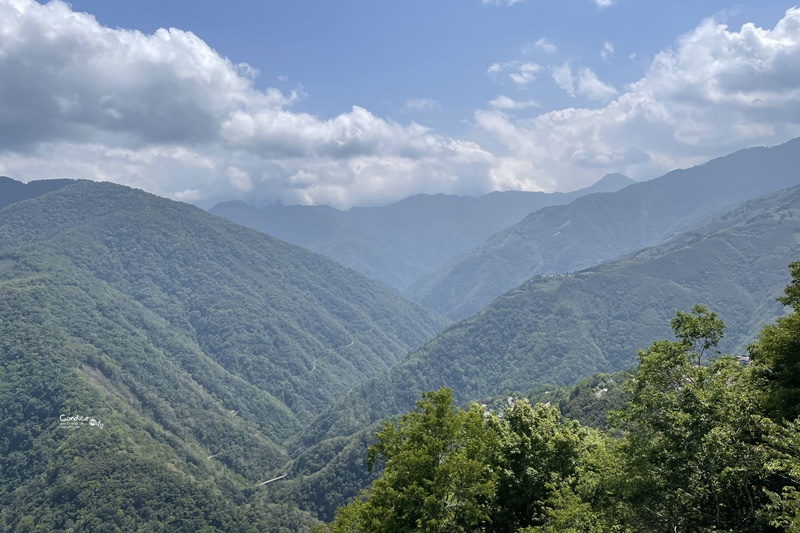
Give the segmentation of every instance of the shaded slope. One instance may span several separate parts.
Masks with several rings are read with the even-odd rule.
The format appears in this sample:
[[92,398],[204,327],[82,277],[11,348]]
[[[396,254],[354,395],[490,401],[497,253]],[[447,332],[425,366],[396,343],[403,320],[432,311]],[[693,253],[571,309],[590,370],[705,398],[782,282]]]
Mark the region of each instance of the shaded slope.
[[528,390],[542,384],[566,384],[592,373],[620,370],[632,365],[637,350],[656,339],[670,336],[669,321],[676,310],[685,310],[699,302],[718,312],[729,326],[722,350],[741,350],[762,324],[782,314],[782,307],[773,300],[789,280],[786,265],[800,256],[800,189],[794,188],[755,200],[698,229],[628,257],[569,275],[536,277],[506,294],[476,315],[451,326],[438,337],[411,354],[409,359],[382,375],[360,385],[320,417],[302,437],[307,442],[317,442],[322,438],[354,432],[384,417],[409,410],[422,391],[451,386],[460,401],[483,398],[507,390]]
[[260,209],[238,202],[221,203],[210,209],[212,213],[326,255],[387,285],[402,291],[421,276],[433,272],[451,258],[476,246],[497,231],[517,222],[526,215],[544,206],[565,204],[581,196],[596,192],[615,191],[635,182],[619,174],[607,175],[591,187],[570,193],[552,193],[510,191],[493,193],[480,197],[443,195],[417,195],[384,207],[355,208],[345,212],[326,206],[271,206]]
[[74,183],[74,180],[61,179],[49,180],[40,180],[23,183],[4,176],[0,176],[0,209],[19,201],[40,196],[49,192],[57,190],[63,187]]
[[708,220],[741,202],[800,183],[800,138],[779,146],[743,150],[696,167],[671,172],[657,179],[632,185],[612,194],[596,194],[580,198],[568,205],[545,208],[528,216],[519,223],[494,235],[480,246],[409,289],[408,295],[451,318],[458,319],[475,313],[498,296],[535,275],[575,271],[653,244],[678,232]]

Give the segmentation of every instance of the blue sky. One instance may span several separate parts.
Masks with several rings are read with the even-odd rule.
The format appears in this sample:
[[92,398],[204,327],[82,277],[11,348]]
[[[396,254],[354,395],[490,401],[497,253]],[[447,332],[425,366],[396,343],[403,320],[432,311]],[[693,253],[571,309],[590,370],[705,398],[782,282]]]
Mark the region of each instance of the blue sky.
[[0,172],[24,180],[65,176],[116,181],[202,205],[236,197],[255,202],[326,203],[342,207],[383,204],[417,193],[481,194],[496,189],[570,190],[590,184],[607,172],[619,171],[642,180],[750,145],[779,143],[800,134],[800,13],[788,2],[766,0],[736,4],[719,1],[646,2],[630,0],[529,0],[343,1],[113,2],[98,0],[37,4],[30,0],[0,0],[0,117]]
[[[567,62],[591,67],[605,82],[618,86],[641,79],[653,57],[710,16],[737,28],[748,21],[771,28],[793,3],[768,0],[738,4],[721,1],[644,2],[640,0],[622,0],[602,9],[592,0],[521,0],[512,5],[484,3],[480,0],[328,1],[324,0],[199,2],[182,0],[122,2],[91,0],[71,2],[74,9],[94,14],[101,23],[110,27],[133,28],[150,34],[160,28],[175,27],[195,33],[219,53],[235,62],[245,62],[261,71],[255,85],[263,89],[272,86],[290,89],[301,85],[308,96],[296,108],[323,116],[334,116],[357,104],[379,115],[402,121],[416,120],[451,134],[464,134],[474,111],[502,93],[519,100],[534,100],[541,104],[540,112],[578,104],[591,105],[591,100],[570,97],[548,76],[521,87],[504,76],[487,76],[487,70],[493,63],[532,62],[544,67]],[[437,109],[409,110],[404,106],[411,99],[439,101]],[[558,49],[548,54],[534,43],[545,38]],[[600,55],[607,41],[615,49],[605,62]]]

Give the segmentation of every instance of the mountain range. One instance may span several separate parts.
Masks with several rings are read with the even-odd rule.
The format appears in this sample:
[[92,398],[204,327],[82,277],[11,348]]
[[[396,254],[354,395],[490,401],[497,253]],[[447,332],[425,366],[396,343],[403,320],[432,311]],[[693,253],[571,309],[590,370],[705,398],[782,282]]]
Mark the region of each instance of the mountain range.
[[[410,302],[395,290],[324,256],[192,207],[120,185],[71,179],[23,183],[0,177],[0,530],[151,531],[306,531],[367,485],[376,474],[366,472],[366,449],[384,419],[412,409],[422,392],[447,386],[460,403],[531,394],[574,383],[590,374],[629,369],[639,349],[670,335],[669,318],[697,303],[707,305],[729,324],[720,350],[742,355],[758,329],[785,311],[774,299],[790,279],[786,267],[800,255],[800,194],[796,140],[779,147],[752,149],[618,190],[628,179],[616,175],[602,180],[613,192],[588,193],[565,205],[536,208],[520,222],[493,234],[476,252],[464,252],[477,241],[482,213],[498,213],[517,201],[521,212],[543,195],[500,193],[479,198],[418,196],[388,207],[340,212],[327,208],[247,208],[256,219],[273,210],[285,230],[304,234],[315,225],[318,242],[352,242],[339,249],[368,249],[377,256],[401,242],[414,251],[392,251],[417,265],[438,246],[436,261],[445,261],[445,242],[461,239],[461,257],[413,286],[422,304]],[[587,402],[605,377],[575,389],[586,397],[571,406],[600,425],[603,407]],[[436,208],[454,213],[453,222],[436,227]],[[454,317],[473,314],[452,324],[431,306]],[[560,392],[557,400],[568,407],[573,392]]]
[[[725,353],[743,354],[761,326],[784,313],[783,307],[775,300],[790,279],[786,265],[800,256],[800,187],[793,187],[746,203],[704,225],[679,234],[661,244],[597,266],[569,274],[537,276],[504,295],[472,317],[457,322],[388,371],[362,383],[328,409],[300,435],[301,442],[313,449],[332,448],[342,450],[328,458],[327,475],[345,477],[364,463],[353,457],[344,435],[357,442],[378,428],[374,425],[395,414],[409,411],[424,391],[450,387],[458,401],[466,403],[501,394],[529,394],[532,390],[573,383],[591,373],[621,371],[634,365],[636,353],[656,339],[672,337],[669,322],[677,310],[687,310],[699,303],[718,313],[728,326],[720,349]],[[319,507],[318,500],[305,503],[310,508]],[[302,472],[296,483],[304,483]]]
[[210,209],[211,213],[323,254],[402,292],[418,279],[439,269],[449,260],[477,246],[494,233],[519,221],[528,214],[546,206],[566,204],[591,193],[616,191],[636,182],[620,174],[609,174],[590,187],[569,193],[550,193],[516,191],[494,192],[480,197],[445,195],[417,195],[384,207],[357,207],[345,212],[326,206],[290,206],[274,205],[256,209],[240,201],[220,203]]
[[662,241],[679,232],[708,221],[741,202],[785,188],[800,184],[800,138],[778,146],[745,149],[695,167],[673,171],[653,180],[637,183],[613,193],[586,195],[567,205],[548,207],[532,213],[516,224],[493,235],[478,247],[451,261],[437,272],[415,282],[405,294],[453,319],[463,318],[477,312],[495,298],[537,275],[572,272]]

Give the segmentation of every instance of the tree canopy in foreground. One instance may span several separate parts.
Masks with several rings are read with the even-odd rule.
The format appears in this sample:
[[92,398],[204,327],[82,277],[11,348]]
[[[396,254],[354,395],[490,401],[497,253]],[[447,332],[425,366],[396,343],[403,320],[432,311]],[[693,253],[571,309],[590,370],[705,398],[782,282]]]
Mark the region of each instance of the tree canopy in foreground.
[[793,311],[764,329],[749,350],[753,362],[748,365],[735,356],[718,354],[715,348],[724,334],[724,322],[699,304],[688,313],[678,312],[671,322],[676,340],[659,340],[638,354],[638,365],[625,384],[627,400],[623,407],[610,413],[608,431],[588,428],[563,417],[555,407],[520,400],[498,413],[476,404],[465,410],[455,407],[449,388],[426,393],[413,411],[384,425],[368,455],[370,467],[383,461],[384,473],[356,500],[338,510],[334,522],[317,530],[330,532],[483,531],[569,532],[800,531],[800,425],[797,420],[800,389],[800,262],[789,265],[793,279],[780,301]]

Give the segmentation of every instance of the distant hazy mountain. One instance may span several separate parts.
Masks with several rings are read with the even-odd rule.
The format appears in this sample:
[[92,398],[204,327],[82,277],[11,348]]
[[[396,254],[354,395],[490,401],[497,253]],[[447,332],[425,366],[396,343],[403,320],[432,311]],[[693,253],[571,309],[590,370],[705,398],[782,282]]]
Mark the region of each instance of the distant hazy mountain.
[[384,207],[360,208],[342,211],[326,206],[271,206],[259,209],[240,202],[222,202],[211,209],[211,213],[324,254],[389,286],[402,291],[421,276],[433,272],[450,259],[478,245],[492,234],[517,222],[530,213],[545,206],[565,204],[590,193],[616,191],[635,182],[620,174],[609,174],[590,187],[570,193],[547,193],[512,191],[491,193],[481,197],[439,195],[417,195]]
[[215,217],[199,209],[117,185],[83,181],[0,208],[0,530],[150,531],[263,530],[278,514],[294,527],[309,517],[290,507],[282,510],[238,506],[289,459],[284,444],[328,406],[359,382],[399,362],[409,350],[433,336],[444,324],[442,318],[377,283],[318,254]]
[[479,247],[454,260],[435,274],[417,282],[406,293],[413,298],[454,319],[471,315],[505,292],[538,274],[559,273],[574,271],[655,243],[683,230],[708,220],[739,203],[783,188],[800,184],[800,138],[776,147],[746,149],[693,168],[673,171],[657,179],[632,185],[612,194],[597,194],[584,196],[565,206],[548,207],[529,215],[517,224],[494,235]]
[[460,401],[479,399],[509,391],[526,391],[543,384],[566,384],[593,373],[620,370],[632,366],[637,351],[659,338],[671,338],[669,321],[676,310],[687,310],[698,302],[717,312],[729,325],[721,349],[740,353],[762,325],[782,314],[784,308],[775,301],[789,281],[787,264],[800,258],[800,188],[792,188],[752,201],[699,228],[632,255],[568,275],[538,276],[509,292],[474,316],[456,323],[387,372],[360,385],[329,409],[302,435],[308,444],[355,431],[390,415],[410,410],[423,391],[451,386]]

